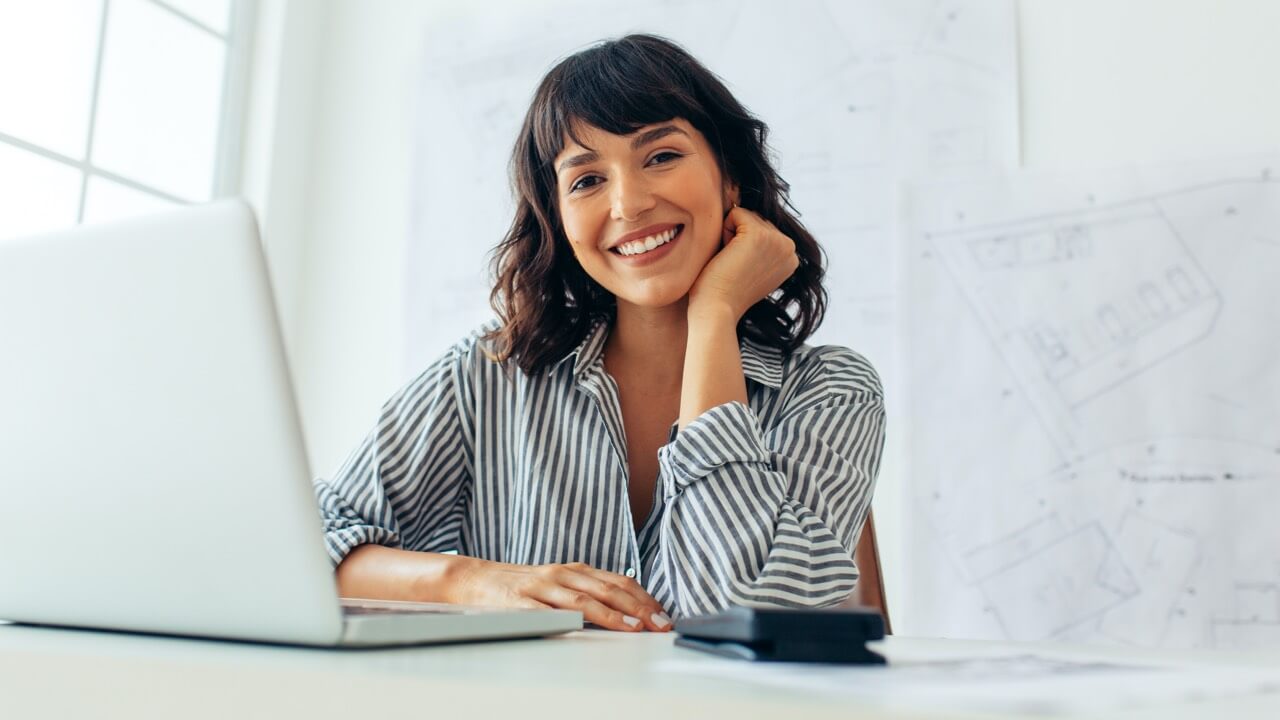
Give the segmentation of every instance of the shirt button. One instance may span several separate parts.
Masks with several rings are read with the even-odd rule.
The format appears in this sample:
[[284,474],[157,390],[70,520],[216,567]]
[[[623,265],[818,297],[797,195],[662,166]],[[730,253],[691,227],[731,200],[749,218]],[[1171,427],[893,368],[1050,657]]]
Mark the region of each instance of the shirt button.
[[634,578],[636,574],[635,568],[626,568],[625,573],[626,577],[630,578]]

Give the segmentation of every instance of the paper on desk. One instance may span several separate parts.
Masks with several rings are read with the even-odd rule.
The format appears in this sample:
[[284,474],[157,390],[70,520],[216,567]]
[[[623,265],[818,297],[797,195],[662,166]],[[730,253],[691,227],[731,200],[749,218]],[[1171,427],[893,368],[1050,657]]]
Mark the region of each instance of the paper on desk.
[[730,679],[826,695],[853,697],[879,705],[918,709],[944,707],[954,711],[1046,715],[1066,715],[1174,703],[1198,702],[1225,697],[1280,692],[1280,672],[1238,667],[1157,667],[1052,657],[1027,653],[1007,656],[890,660],[890,666],[848,666],[790,663],[751,663],[713,658],[692,658],[662,662],[659,670],[682,674]]

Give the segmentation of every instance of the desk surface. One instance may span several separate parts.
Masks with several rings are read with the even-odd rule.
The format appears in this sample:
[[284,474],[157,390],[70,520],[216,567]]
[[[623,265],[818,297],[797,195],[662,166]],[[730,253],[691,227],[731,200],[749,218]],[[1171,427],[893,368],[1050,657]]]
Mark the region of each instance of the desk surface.
[[[585,631],[548,639],[378,650],[325,650],[5,625],[0,624],[0,717],[348,717],[463,716],[468,717],[561,718],[587,715],[614,718],[771,718],[926,717],[1007,717],[1003,715],[920,708],[891,700],[816,693],[795,688],[765,685],[743,678],[671,671],[698,663],[726,662],[674,646],[672,634],[631,634]],[[1036,651],[1067,659],[1170,665],[1271,667],[1280,678],[1280,653],[1172,653],[1061,645],[997,643],[891,637],[882,646],[891,657],[996,657]],[[1127,711],[1089,712],[1090,718],[1280,717],[1280,694],[1254,694],[1189,704],[1155,705]]]

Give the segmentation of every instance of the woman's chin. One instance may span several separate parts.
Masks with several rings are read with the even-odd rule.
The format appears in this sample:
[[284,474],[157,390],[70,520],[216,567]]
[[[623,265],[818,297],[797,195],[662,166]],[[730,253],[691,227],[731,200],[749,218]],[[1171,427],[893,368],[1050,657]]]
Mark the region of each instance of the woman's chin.
[[628,305],[638,309],[654,310],[677,306],[683,307],[687,306],[689,287],[674,287],[660,288],[654,287],[641,290],[621,293],[617,295],[619,306]]

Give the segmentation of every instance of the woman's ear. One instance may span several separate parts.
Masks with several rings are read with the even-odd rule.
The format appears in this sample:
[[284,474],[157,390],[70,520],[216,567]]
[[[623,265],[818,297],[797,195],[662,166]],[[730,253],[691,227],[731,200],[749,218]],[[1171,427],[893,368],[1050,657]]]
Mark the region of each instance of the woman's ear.
[[731,182],[727,182],[725,186],[725,195],[724,206],[727,208],[733,207],[739,204],[740,200],[738,184]]

